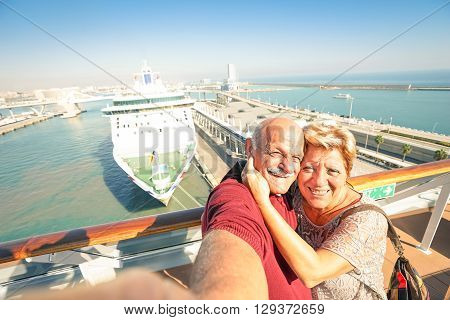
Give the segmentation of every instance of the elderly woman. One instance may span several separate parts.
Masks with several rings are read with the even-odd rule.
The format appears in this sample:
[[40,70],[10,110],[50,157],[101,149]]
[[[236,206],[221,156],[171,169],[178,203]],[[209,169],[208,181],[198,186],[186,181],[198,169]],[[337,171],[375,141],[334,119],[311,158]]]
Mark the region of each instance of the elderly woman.
[[298,234],[282,219],[269,200],[269,189],[266,181],[253,167],[253,159],[249,158],[248,164],[243,174],[244,178],[261,210],[265,221],[277,246],[295,273],[312,291],[313,299],[386,299],[383,284],[382,266],[386,249],[387,222],[384,216],[379,212],[364,208],[364,204],[373,204],[373,201],[354,190],[347,182],[356,154],[356,145],[354,137],[348,130],[334,126],[321,125],[313,123],[304,128],[305,142],[305,151],[293,196],[294,207],[299,217]]

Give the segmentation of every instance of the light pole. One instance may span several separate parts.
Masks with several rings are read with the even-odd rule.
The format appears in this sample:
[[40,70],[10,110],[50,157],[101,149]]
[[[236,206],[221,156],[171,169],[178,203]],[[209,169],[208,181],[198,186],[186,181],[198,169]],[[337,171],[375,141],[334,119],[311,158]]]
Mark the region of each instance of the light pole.
[[388,135],[390,133],[392,122],[392,117],[390,117],[390,121],[388,131]]
[[350,98],[350,104],[349,115],[349,119],[351,119],[352,113],[352,106],[354,98]]
[[432,132],[430,133],[434,133],[434,131],[436,128],[438,124],[438,122],[437,122],[433,125]]

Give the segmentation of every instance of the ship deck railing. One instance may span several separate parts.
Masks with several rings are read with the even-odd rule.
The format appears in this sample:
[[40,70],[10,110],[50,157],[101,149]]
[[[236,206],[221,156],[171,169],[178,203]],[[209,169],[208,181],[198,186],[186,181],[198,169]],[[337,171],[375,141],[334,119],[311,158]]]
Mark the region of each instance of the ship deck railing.
[[[192,209],[167,213],[106,224],[36,236],[0,244],[0,298],[20,297],[24,290],[41,286],[48,288],[64,288],[84,281],[93,284],[114,278],[118,271],[132,267],[144,267],[154,271],[179,269],[188,274],[201,244],[201,218],[204,208],[200,207]],[[435,249],[432,245],[442,218],[449,220],[449,214],[446,210],[450,192],[450,159],[360,176],[351,178],[349,182],[359,191],[378,188],[395,184],[395,196],[382,199],[378,202],[388,213],[395,222],[396,218],[427,211],[431,211],[428,221],[424,222],[421,240],[414,234],[415,239],[410,240],[408,234],[403,236],[407,253],[415,257],[410,259],[423,276],[437,274],[442,277],[432,280],[444,282],[443,286],[435,285],[440,293],[448,287],[449,270],[448,259],[448,242],[440,245]],[[423,208],[415,207],[412,198],[422,201],[420,194],[429,193],[431,189],[438,199],[433,199]],[[446,222],[444,233],[448,235],[450,226]],[[394,256],[388,259],[391,266],[395,260]],[[430,263],[422,259],[436,259]],[[442,237],[438,235],[436,239],[440,241]]]

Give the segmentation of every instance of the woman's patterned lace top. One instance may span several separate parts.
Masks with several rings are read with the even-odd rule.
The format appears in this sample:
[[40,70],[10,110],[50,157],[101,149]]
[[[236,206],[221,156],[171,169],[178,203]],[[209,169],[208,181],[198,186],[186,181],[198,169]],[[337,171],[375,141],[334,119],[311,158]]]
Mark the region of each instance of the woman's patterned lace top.
[[[322,226],[317,226],[308,219],[303,210],[300,193],[296,191],[293,201],[295,210],[299,217],[298,232],[315,250],[321,248],[329,250],[341,256],[354,266],[353,270],[334,279],[325,281],[312,288],[313,299],[337,299],[341,300],[348,299],[386,299],[382,269],[386,248],[387,221],[383,215],[378,212],[369,210],[355,213],[341,219],[344,212]],[[373,200],[364,196],[360,201],[351,207],[355,207],[366,203],[375,204]]]

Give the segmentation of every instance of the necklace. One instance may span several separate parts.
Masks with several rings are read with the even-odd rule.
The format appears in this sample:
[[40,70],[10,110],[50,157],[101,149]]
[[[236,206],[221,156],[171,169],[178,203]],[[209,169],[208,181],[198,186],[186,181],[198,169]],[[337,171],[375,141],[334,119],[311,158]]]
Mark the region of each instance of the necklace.
[[[319,212],[309,205],[307,201],[302,197],[302,203],[303,211],[310,221],[314,223],[315,225],[322,226],[326,224],[355,204],[361,200],[362,194],[358,193],[352,189],[348,189],[346,195],[344,196],[342,201],[331,209],[324,212]],[[349,191],[353,191],[353,193],[349,195]]]

